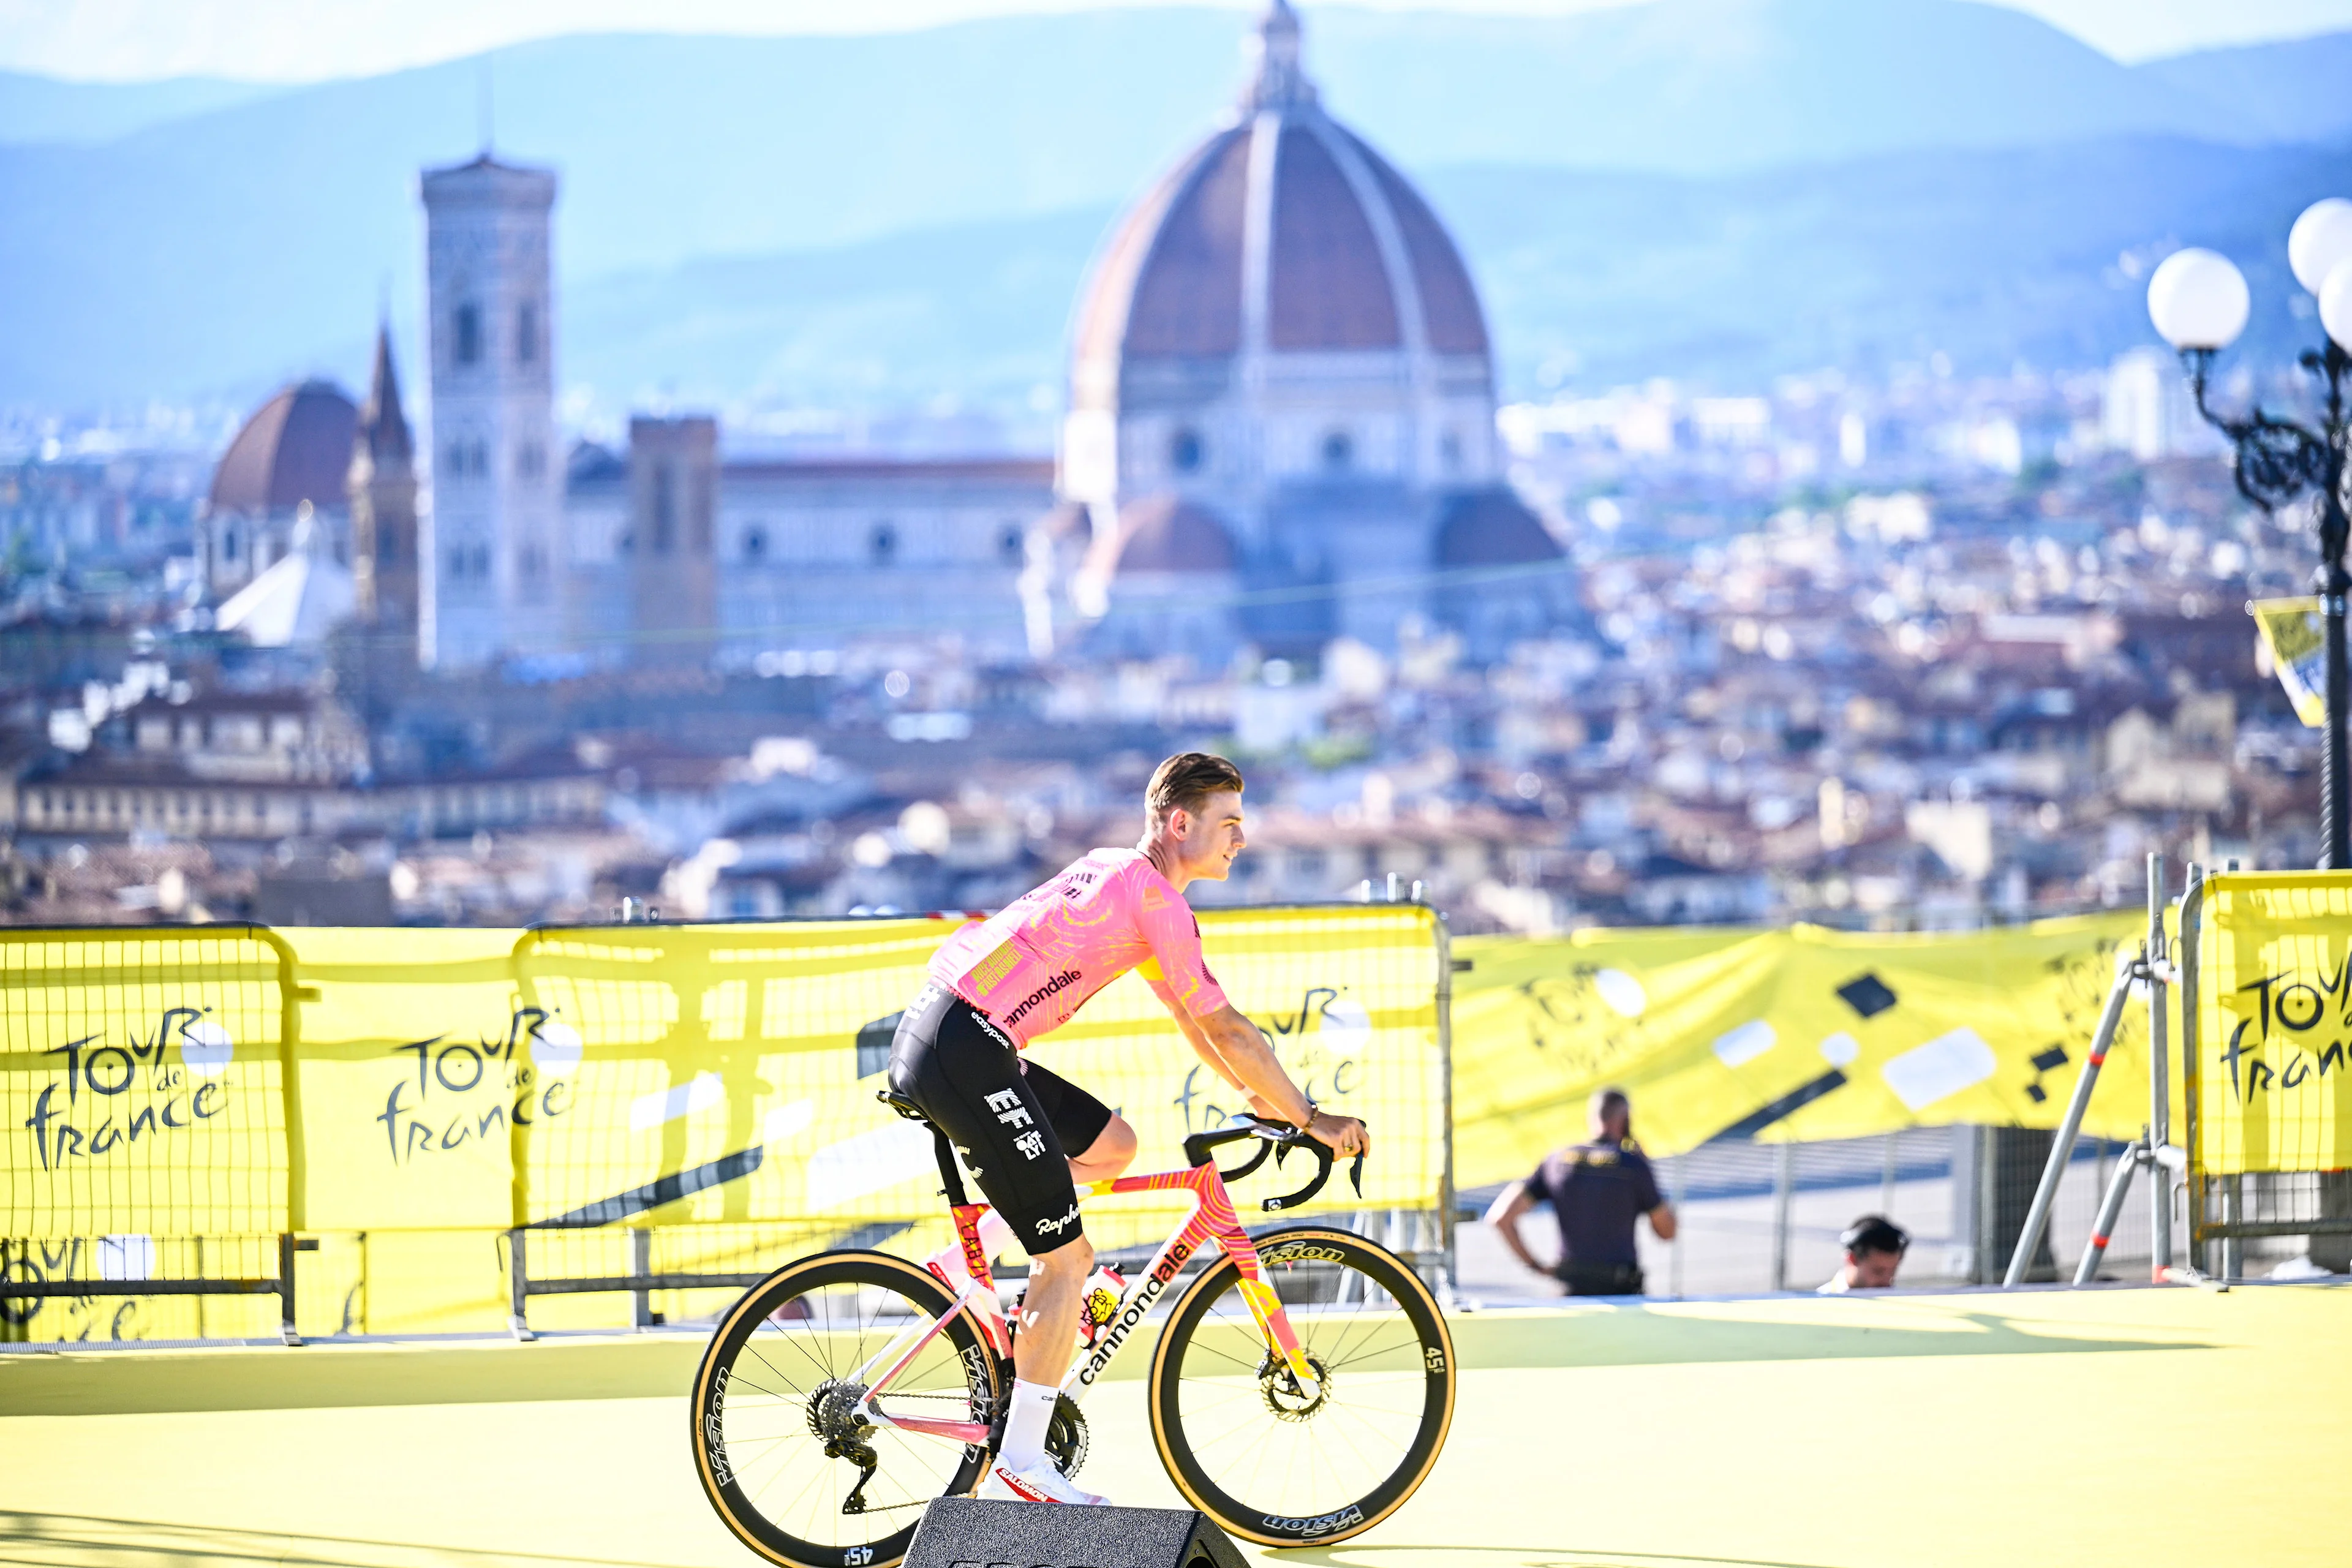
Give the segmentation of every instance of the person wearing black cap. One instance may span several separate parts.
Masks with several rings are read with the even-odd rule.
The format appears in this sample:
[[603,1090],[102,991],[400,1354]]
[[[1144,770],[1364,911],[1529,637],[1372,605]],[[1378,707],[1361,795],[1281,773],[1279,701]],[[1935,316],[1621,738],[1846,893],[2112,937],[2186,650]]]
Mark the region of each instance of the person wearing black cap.
[[1820,1294],[1836,1294],[1892,1287],[1911,1238],[1908,1234],[1884,1215],[1873,1214],[1859,1217],[1840,1236],[1846,1259],[1837,1273],[1817,1289]]

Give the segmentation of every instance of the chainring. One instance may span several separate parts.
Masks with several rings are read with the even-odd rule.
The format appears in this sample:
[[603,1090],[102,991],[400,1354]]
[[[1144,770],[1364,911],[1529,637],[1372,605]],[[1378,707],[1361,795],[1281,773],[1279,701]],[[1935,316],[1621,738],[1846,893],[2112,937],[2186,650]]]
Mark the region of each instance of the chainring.
[[1078,1405],[1066,1394],[1057,1394],[1055,1410],[1050,1421],[1045,1443],[1045,1451],[1066,1479],[1075,1478],[1089,1453],[1089,1436],[1087,1425]]

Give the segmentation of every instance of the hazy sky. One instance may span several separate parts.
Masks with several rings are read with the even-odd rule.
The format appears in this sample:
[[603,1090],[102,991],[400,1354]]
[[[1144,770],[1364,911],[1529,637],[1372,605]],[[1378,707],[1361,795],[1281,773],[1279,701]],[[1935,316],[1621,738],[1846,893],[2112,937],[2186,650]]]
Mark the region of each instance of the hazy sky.
[[[712,33],[865,32],[919,26],[988,15],[1077,10],[1171,0],[0,0],[0,68],[87,79],[131,80],[183,74],[293,81],[374,73],[473,53],[486,47],[552,34],[619,30]],[[2200,47],[2352,28],[2352,0],[2006,0],[2016,9],[2038,15],[2121,59],[2135,60]],[[1624,0],[1357,0],[1394,8],[1549,13],[1601,8]]]

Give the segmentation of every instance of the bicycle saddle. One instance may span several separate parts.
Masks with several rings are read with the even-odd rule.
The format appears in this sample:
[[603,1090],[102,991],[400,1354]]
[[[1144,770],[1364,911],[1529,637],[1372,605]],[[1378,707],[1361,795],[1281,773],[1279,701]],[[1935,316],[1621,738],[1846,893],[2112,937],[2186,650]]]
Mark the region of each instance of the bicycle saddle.
[[876,1091],[876,1098],[905,1119],[929,1125],[929,1119],[916,1103],[907,1097],[887,1087]]

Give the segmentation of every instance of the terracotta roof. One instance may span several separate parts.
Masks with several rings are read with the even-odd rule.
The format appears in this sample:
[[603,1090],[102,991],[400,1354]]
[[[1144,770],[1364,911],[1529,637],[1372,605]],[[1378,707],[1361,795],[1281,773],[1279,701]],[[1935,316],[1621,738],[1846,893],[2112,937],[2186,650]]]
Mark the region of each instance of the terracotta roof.
[[1489,342],[1477,293],[1464,260],[1439,219],[1404,177],[1362,141],[1343,132],[1377,176],[1394,213],[1413,270],[1429,345],[1441,354],[1488,354]]
[[1507,487],[1462,494],[1448,504],[1440,526],[1436,549],[1440,567],[1461,567],[1524,564],[1558,560],[1564,552],[1531,510]]
[[1370,220],[1318,131],[1303,123],[1285,126],[1278,141],[1269,279],[1268,343],[1276,350],[1394,349],[1402,345],[1397,302]]
[[1120,509],[1112,569],[1120,575],[1137,573],[1227,573],[1236,568],[1237,556],[1229,530],[1216,515],[1205,508],[1163,493],[1132,502]]
[[[1278,5],[1262,23],[1259,74],[1244,97],[1244,117],[1196,146],[1113,228],[1075,319],[1074,354],[1081,364],[1109,364],[1120,359],[1217,359],[1239,353],[1250,310],[1243,254],[1255,177],[1272,178],[1264,317],[1268,348],[1276,353],[1401,349],[1411,338],[1407,302],[1418,296],[1420,339],[1438,353],[1485,355],[1489,342],[1475,288],[1458,252],[1429,206],[1395,169],[1318,108],[1312,88],[1297,69],[1297,17]],[[1395,276],[1381,242],[1383,229],[1394,235],[1410,280]],[[1274,138],[1268,157],[1253,151],[1265,137]]]
[[346,477],[352,456],[359,413],[352,400],[331,383],[315,380],[282,390],[254,413],[231,443],[215,471],[210,498],[215,511],[272,512],[292,509],[306,499],[317,509],[341,508],[346,504]]
[[1212,136],[1137,206],[1117,235],[1083,312],[1079,345],[1083,357],[1124,353],[1139,357],[1223,357],[1241,347],[1243,219],[1246,203],[1250,137],[1239,129]]

